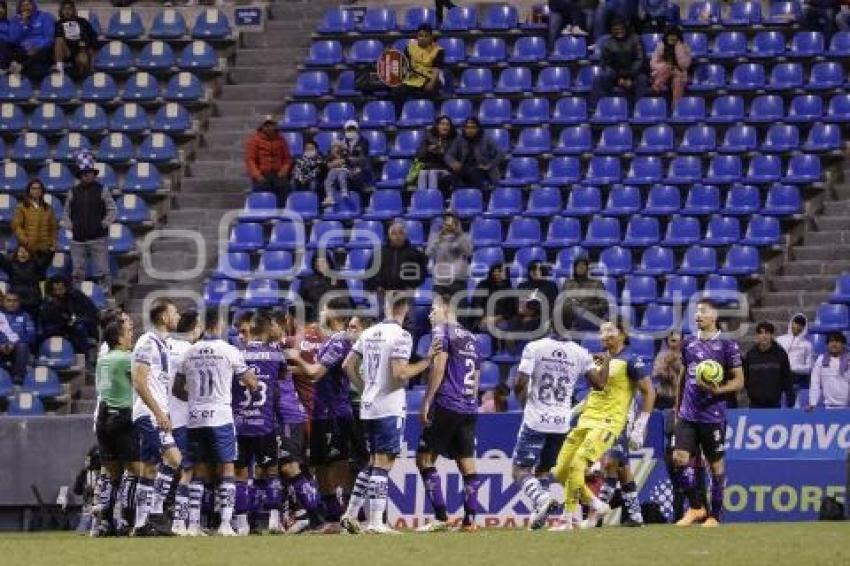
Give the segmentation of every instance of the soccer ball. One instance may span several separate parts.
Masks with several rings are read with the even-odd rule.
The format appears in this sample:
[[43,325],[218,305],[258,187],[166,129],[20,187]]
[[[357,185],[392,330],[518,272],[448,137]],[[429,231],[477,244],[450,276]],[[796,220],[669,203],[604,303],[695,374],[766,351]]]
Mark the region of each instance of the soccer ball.
[[724,374],[723,368],[720,363],[714,360],[705,360],[696,365],[696,379],[701,382],[707,385],[718,384],[723,380]]

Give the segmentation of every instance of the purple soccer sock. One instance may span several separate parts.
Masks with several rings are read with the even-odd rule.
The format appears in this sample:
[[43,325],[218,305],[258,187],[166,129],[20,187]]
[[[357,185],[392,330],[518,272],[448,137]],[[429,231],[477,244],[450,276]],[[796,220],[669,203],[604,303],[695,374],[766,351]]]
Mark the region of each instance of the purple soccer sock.
[[246,481],[237,481],[235,487],[235,507],[234,511],[236,515],[241,515],[246,514],[250,511],[251,501],[249,486]]
[[711,492],[710,500],[711,508],[711,516],[719,521],[722,516],[723,507],[726,482],[726,478],[725,474],[712,474],[711,479]]
[[252,484],[250,490],[251,502],[249,514],[253,517],[255,517],[264,510],[267,491],[268,480],[264,478],[260,479],[255,479]]
[[441,486],[441,480],[436,468],[432,466],[421,470],[420,472],[425,488],[427,496],[434,510],[435,518],[439,521],[448,521],[447,508]]
[[481,483],[478,474],[470,474],[463,477],[463,502],[464,512],[463,525],[469,525],[473,524],[479,508],[479,504],[477,498],[477,493]]
[[341,518],[342,510],[339,498],[334,492],[333,494],[325,494],[321,496],[322,504],[327,521],[336,522]]
[[311,526],[315,526],[325,522],[318,510],[318,490],[314,483],[302,472],[294,479],[293,484],[298,501],[301,506],[307,513],[311,523]]
[[702,502],[697,493],[696,478],[696,469],[692,466],[685,466],[679,475],[680,485],[688,501],[689,507],[692,509],[702,509]]
[[266,488],[265,503],[267,509],[279,509],[283,495],[283,485],[279,477],[275,476],[268,480],[268,483]]

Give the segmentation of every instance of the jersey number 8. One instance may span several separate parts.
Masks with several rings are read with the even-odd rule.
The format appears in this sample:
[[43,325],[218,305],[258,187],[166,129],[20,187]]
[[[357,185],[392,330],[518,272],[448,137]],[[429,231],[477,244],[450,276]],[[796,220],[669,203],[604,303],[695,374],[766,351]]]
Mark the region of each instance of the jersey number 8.
[[557,403],[564,403],[567,399],[569,391],[567,386],[568,376],[560,376],[556,379],[553,375],[546,373],[540,376],[540,384],[537,397],[542,402],[546,404]]

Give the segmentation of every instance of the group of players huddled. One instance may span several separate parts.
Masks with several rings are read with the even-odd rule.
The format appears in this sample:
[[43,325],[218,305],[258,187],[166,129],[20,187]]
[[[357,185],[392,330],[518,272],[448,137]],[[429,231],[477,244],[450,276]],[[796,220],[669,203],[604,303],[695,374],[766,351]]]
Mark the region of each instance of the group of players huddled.
[[[387,292],[383,321],[373,325],[366,317],[350,316],[331,300],[322,309],[312,345],[293,313],[286,309],[253,312],[238,319],[238,336],[227,341],[227,323],[216,310],[179,312],[173,301],[158,298],[146,312],[150,329],[133,342],[133,321],[119,310],[108,315],[95,377],[99,398],[95,427],[103,464],[96,488],[94,536],[120,535],[245,536],[266,526],[268,533],[398,534],[386,521],[389,473],[402,450],[408,381],[427,371],[427,389],[418,415],[423,426],[415,458],[435,517],[418,530],[429,532],[452,529],[436,461],[440,455],[455,460],[463,479],[463,516],[456,528],[477,531],[476,421],[480,362],[474,335],[458,323],[452,298],[435,294],[430,315],[433,340],[425,357],[411,363],[413,339],[403,326],[412,305],[408,294]],[[628,466],[628,450],[642,447],[656,396],[641,359],[629,349],[627,333],[617,320],[600,325],[601,352],[592,353],[571,340],[572,312],[564,302],[554,306],[548,335],[525,345],[517,373],[517,389],[525,407],[513,457],[514,478],[532,510],[528,528],[561,531],[596,525],[610,509],[609,502],[618,484],[624,497],[624,525],[643,525],[637,488]],[[725,398],[743,385],[738,344],[719,335],[716,307],[709,301],[700,301],[696,310],[696,333],[685,339],[672,454],[674,483],[686,496],[690,508],[678,524],[716,526],[721,516],[724,484]],[[721,363],[727,376],[719,385],[696,380],[697,366],[707,359]],[[589,467],[603,459],[613,463],[604,486],[595,494],[585,482]],[[710,507],[700,493],[695,470],[705,456],[711,471]],[[574,389],[580,379],[586,379],[592,390],[582,403],[573,408]],[[552,478],[564,486],[562,504],[549,489]]]

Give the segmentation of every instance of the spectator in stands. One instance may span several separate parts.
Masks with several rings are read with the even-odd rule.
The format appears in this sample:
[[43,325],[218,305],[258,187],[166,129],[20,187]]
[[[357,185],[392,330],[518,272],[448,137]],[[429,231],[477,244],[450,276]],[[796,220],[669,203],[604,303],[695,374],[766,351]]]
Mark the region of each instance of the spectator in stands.
[[789,358],[792,373],[797,387],[808,388],[814,361],[814,352],[813,345],[807,335],[807,317],[802,313],[796,313],[789,322],[787,333],[778,337],[777,341],[785,350]]
[[835,23],[839,31],[846,31],[850,30],[850,0],[840,0],[840,10],[836,16]]
[[473,305],[474,309],[483,313],[477,320],[473,320],[471,325],[474,329],[492,333],[495,328],[506,328],[507,322],[515,317],[517,310],[517,298],[515,294],[507,294],[514,290],[506,276],[505,268],[501,263],[490,266],[486,278],[479,282],[474,292]]
[[658,43],[650,61],[652,88],[655,93],[659,94],[665,92],[670,88],[673,108],[684,94],[687,82],[689,69],[692,61],[692,57],[690,49],[683,39],[682,31],[678,26],[671,26],[665,30],[662,41]]
[[98,311],[96,307],[87,296],[77,289],[73,288],[67,278],[60,276],[54,276],[48,279],[45,289],[45,299],[42,305],[39,320],[43,339],[55,336],[63,336],[72,343],[77,353],[87,353],[90,347],[97,345]]
[[586,25],[586,19],[583,12],[580,0],[548,0],[548,8],[549,12],[548,21],[548,48],[552,50],[558,37],[562,34],[585,36],[589,34],[583,29]]
[[319,151],[318,146],[314,140],[307,140],[304,145],[304,149],[302,155],[295,160],[292,176],[292,189],[298,191],[308,191],[317,193],[321,182],[325,165],[324,159]]
[[469,260],[472,254],[472,244],[470,238],[463,230],[459,218],[450,212],[443,215],[443,223],[439,230],[430,234],[426,248],[426,254],[432,262],[433,284],[433,289],[435,293],[447,294],[452,296],[465,288],[469,269]]
[[336,204],[338,197],[346,198],[349,190],[361,191],[373,183],[373,173],[372,160],[369,154],[369,147],[368,140],[359,134],[359,124],[354,120],[347,120],[344,125],[344,137],[342,141],[334,142],[327,160],[327,176],[325,180],[325,187],[326,197],[323,205],[330,206]]
[[317,253],[313,260],[312,267],[312,273],[301,280],[300,295],[306,308],[308,320],[316,320],[319,314],[322,305],[329,300],[346,300],[350,309],[353,305],[348,294],[347,282],[336,275],[336,263],[328,252],[324,255]]
[[548,329],[548,325],[544,321],[542,317],[543,310],[542,299],[538,290],[533,290],[527,295],[517,300],[517,313],[507,324],[507,331],[513,333],[512,337],[505,342],[506,349],[515,355],[520,352],[525,342],[542,338]]
[[773,324],[766,322],[760,322],[756,328],[756,343],[746,354],[743,361],[743,368],[745,380],[745,389],[750,401],[749,408],[782,408],[782,394],[785,393],[785,405],[793,408],[795,401],[793,379],[787,353],[774,339],[775,331]]
[[444,18],[444,11],[453,9],[457,6],[450,0],[434,0],[435,8],[436,23],[438,27],[441,26]]
[[42,297],[41,288],[41,281],[45,278],[46,268],[50,260],[49,256],[43,255],[38,259],[32,255],[26,246],[22,245],[16,249],[11,258],[0,258],[0,265],[9,276],[9,288],[19,297],[24,309],[36,316],[40,307]]
[[680,20],[680,9],[677,4],[668,0],[640,0],[638,17],[640,21],[641,33],[647,33],[660,32],[673,25],[678,25]]
[[595,321],[594,318],[603,320],[607,319],[608,302],[606,298],[606,290],[601,280],[589,278],[588,260],[584,258],[579,258],[574,261],[571,277],[565,281],[563,290],[566,294],[565,301],[573,308],[575,315],[574,325],[576,330],[597,330],[600,323]]
[[481,413],[500,413],[508,411],[508,403],[511,392],[510,388],[505,383],[499,383],[494,389],[486,391],[482,394],[481,401],[478,412]]
[[661,349],[655,358],[652,370],[652,378],[655,385],[656,393],[655,408],[661,410],[673,408],[678,389],[679,377],[683,367],[681,355],[682,335],[680,331],[674,329],[665,339]]
[[625,26],[632,28],[638,23],[638,2],[634,0],[599,0],[593,15],[593,28],[594,40],[598,41],[606,32],[612,29],[614,21],[621,20]]
[[12,229],[20,245],[24,246],[37,258],[42,260],[47,256],[48,261],[56,246],[58,230],[58,222],[51,206],[45,198],[45,188],[42,182],[36,178],[28,183],[24,197],[15,209],[11,224]]
[[8,365],[10,374],[14,383],[18,385],[22,384],[24,380],[31,353],[29,345],[21,336],[16,333],[10,323],[8,315],[4,313],[0,313],[0,362]]
[[421,285],[427,273],[428,257],[421,251],[413,246],[408,239],[404,223],[400,221],[394,221],[388,229],[388,243],[382,247],[378,256],[377,273],[366,282],[367,289],[381,293],[390,290],[408,290],[415,289]]
[[75,285],[79,285],[85,278],[87,261],[89,257],[93,260],[95,272],[93,277],[100,282],[107,297],[111,295],[112,282],[109,262],[108,241],[108,231],[117,214],[117,209],[109,188],[97,181],[98,172],[93,154],[87,150],[79,151],[76,158],[79,181],[68,194],[65,206],[65,214],[61,222],[62,227],[72,232],[70,247],[73,270],[73,280]]
[[590,108],[595,109],[597,103],[602,97],[611,95],[616,92],[621,93],[632,99],[638,99],[648,91],[648,80],[646,72],[646,62],[641,38],[629,27],[624,19],[618,18],[613,21],[610,28],[611,36],[604,42],[601,52],[602,73],[594,79],[588,102]]
[[442,77],[441,70],[444,60],[444,50],[437,44],[431,26],[424,22],[418,27],[416,37],[409,40],[405,53],[410,64],[410,73],[401,86],[395,89],[393,93],[397,100],[404,100],[410,98],[433,98],[439,95],[439,91],[442,85]]
[[245,146],[245,163],[246,169],[252,181],[252,187],[254,191],[272,192],[277,196],[278,206],[283,207],[285,202],[286,196],[287,183],[293,163],[289,147],[286,141],[280,134],[277,127],[277,123],[273,116],[267,115],[257,129],[248,139]]
[[545,308],[546,312],[552,312],[558,293],[558,287],[551,279],[551,267],[546,263],[539,261],[531,261],[528,266],[527,273],[527,279],[518,285],[517,289],[527,291],[537,291],[540,300],[545,299],[547,307]]
[[48,73],[53,61],[53,48],[55,29],[55,19],[50,13],[40,10],[35,0],[19,0],[17,7],[17,15],[13,22],[14,30],[13,34],[16,39],[16,53],[15,58],[27,76],[35,78],[43,76]]
[[828,45],[835,30],[836,24],[836,18],[839,12],[840,4],[839,0],[807,0],[803,9],[803,19],[800,25],[803,29],[822,32],[826,43]]
[[485,135],[477,118],[471,117],[466,120],[461,135],[457,136],[445,155],[445,162],[452,174],[452,185],[457,186],[467,186],[482,189],[486,186],[499,184],[500,176],[499,166],[503,157],[501,152],[494,141],[490,137]]
[[60,4],[59,17],[56,27],[54,50],[54,58],[57,70],[62,74],[66,65],[72,66],[72,75],[76,79],[84,78],[90,74],[97,40],[97,35],[90,23],[87,19],[78,15],[74,0],[65,0]]
[[830,332],[827,337],[827,351],[816,359],[812,372],[808,411],[814,409],[822,399],[826,408],[845,408],[850,407],[850,355],[847,351],[847,337],[841,332]]
[[34,320],[30,313],[22,308],[19,296],[14,291],[10,290],[3,295],[2,310],[11,329],[27,347],[31,353],[35,353],[37,335]]
[[17,42],[16,31],[13,21],[8,18],[8,10],[6,0],[0,0],[0,71],[6,72],[9,69],[14,57],[15,46]]
[[452,121],[446,116],[439,116],[434,124],[428,131],[418,151],[416,156],[421,165],[417,180],[417,186],[418,190],[441,188],[441,182],[450,175],[447,169],[445,157],[448,150],[456,138],[456,132]]

